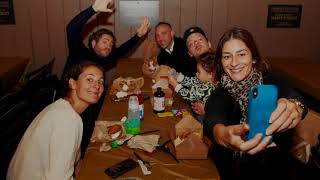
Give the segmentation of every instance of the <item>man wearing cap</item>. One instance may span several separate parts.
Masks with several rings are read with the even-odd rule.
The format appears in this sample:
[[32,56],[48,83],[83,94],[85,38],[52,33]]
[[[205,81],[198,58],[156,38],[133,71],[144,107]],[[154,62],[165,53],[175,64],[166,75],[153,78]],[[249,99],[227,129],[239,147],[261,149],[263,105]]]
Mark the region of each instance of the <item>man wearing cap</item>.
[[[186,41],[186,45],[188,49],[188,52],[191,57],[193,57],[197,58],[202,54],[209,51],[211,47],[211,43],[208,40],[205,33],[204,32],[200,27],[189,27],[184,33],[184,40]],[[205,107],[205,103],[201,101],[196,101],[191,103],[192,107],[192,109],[201,119],[201,116],[205,114],[204,107]]]
[[196,75],[197,69],[196,70],[197,64],[195,58],[189,57],[188,52],[185,41],[181,38],[174,36],[174,32],[170,24],[166,22],[160,22],[156,25],[155,30],[155,38],[158,45],[161,49],[160,53],[157,58],[158,64],[161,65],[167,65],[172,68],[173,68],[178,72],[180,72],[185,75],[191,77]]
[[208,40],[204,31],[199,27],[194,26],[196,27],[191,27],[186,30],[184,34],[184,40],[186,41],[186,45],[188,50],[189,55],[196,58],[200,56],[202,54],[209,51],[211,47],[211,43]]

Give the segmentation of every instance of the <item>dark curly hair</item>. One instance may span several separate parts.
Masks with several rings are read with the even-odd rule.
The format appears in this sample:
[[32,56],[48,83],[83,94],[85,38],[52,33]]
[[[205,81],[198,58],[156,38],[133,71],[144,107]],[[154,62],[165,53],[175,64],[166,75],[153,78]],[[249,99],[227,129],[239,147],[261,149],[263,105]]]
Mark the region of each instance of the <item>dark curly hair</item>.
[[210,73],[215,71],[215,66],[214,62],[215,54],[211,51],[204,53],[200,55],[197,59],[197,63],[200,63],[206,72]]
[[102,35],[107,34],[105,35],[110,35],[112,38],[114,42],[113,45],[112,49],[116,48],[115,47],[115,44],[116,40],[115,36],[113,32],[107,29],[103,28],[100,29],[90,35],[88,41],[88,46],[90,50],[93,50],[93,48],[91,43],[94,39],[97,43],[99,41],[102,36]]
[[104,71],[103,67],[91,61],[85,60],[83,60],[79,62],[81,63],[71,65],[65,70],[62,76],[61,81],[61,97],[65,97],[69,94],[70,90],[69,81],[71,79],[78,80],[78,79],[80,75],[84,70],[86,68],[92,66],[94,66],[101,70],[103,73]]
[[254,67],[264,75],[268,72],[269,67],[266,61],[261,58],[260,53],[257,46],[251,33],[245,29],[239,28],[240,27],[235,27],[231,29],[227,31],[226,31],[220,39],[216,50],[215,64],[216,68],[216,78],[220,80],[221,77],[224,72],[222,65],[221,58],[222,60],[222,52],[224,44],[228,41],[232,39],[236,39],[240,40],[245,43],[245,44],[251,52],[252,56],[252,58],[257,62],[252,66]]

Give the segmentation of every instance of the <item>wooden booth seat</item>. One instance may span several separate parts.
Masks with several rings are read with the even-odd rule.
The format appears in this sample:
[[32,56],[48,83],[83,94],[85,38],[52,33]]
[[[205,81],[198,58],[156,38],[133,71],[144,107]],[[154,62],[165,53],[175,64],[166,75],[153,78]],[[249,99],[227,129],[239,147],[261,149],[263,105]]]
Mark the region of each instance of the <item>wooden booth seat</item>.
[[1,95],[5,92],[11,88],[19,82],[19,80],[24,73],[27,66],[29,62],[29,58],[23,57],[0,57],[0,95]]

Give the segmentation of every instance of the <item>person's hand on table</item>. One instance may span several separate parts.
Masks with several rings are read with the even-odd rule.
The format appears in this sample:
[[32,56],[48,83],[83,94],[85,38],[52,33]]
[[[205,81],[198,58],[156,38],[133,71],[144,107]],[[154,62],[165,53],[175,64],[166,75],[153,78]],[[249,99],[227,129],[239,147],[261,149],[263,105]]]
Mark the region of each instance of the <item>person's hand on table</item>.
[[178,84],[178,83],[175,77],[173,76],[169,73],[168,74],[168,80],[169,84],[173,86],[175,88]]
[[149,30],[150,22],[148,17],[143,17],[142,22],[139,27],[138,27],[136,31],[138,36],[141,37],[145,35],[148,31]]
[[258,134],[253,138],[247,141],[243,139],[245,135],[249,130],[249,126],[245,124],[234,125],[226,126],[222,124],[218,124],[214,126],[213,131],[214,137],[216,141],[216,142],[225,147],[229,148],[233,150],[244,152],[252,155],[262,151],[268,147],[268,144],[271,139],[271,136],[267,136],[262,140],[261,141],[262,135],[263,134]]
[[204,106],[205,108],[205,103],[201,101],[196,101],[191,103],[192,107],[192,109],[196,114],[200,115],[204,115],[205,113]]
[[276,132],[282,132],[295,127],[298,125],[302,118],[302,110],[299,106],[285,98],[282,98],[278,100],[277,106],[275,110],[271,115],[270,120],[270,125],[267,130],[267,135],[270,135]]
[[112,3],[113,5],[113,0],[95,0],[95,1],[92,6],[92,7],[95,11],[96,12],[109,12],[109,13],[113,12]]

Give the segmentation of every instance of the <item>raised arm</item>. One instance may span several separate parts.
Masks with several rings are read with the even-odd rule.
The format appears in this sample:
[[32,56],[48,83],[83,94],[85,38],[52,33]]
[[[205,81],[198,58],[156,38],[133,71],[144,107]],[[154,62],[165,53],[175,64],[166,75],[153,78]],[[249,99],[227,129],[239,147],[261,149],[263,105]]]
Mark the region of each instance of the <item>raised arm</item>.
[[112,12],[112,9],[108,8],[108,4],[109,6],[113,0],[96,0],[93,5],[89,7],[81,12],[71,20],[67,26],[66,31],[67,29],[67,40],[69,49],[69,53],[75,53],[83,51],[83,49],[87,49],[83,42],[82,35],[81,33],[83,28],[89,19],[95,14],[99,12]]
[[149,29],[150,23],[149,19],[145,17],[146,18],[143,18],[142,22],[138,28],[137,27],[136,33],[134,36],[124,43],[122,44],[117,48],[115,50],[112,54],[112,58],[109,58],[115,60],[125,55],[136,46],[141,38],[142,37],[147,33]]
[[148,17],[143,17],[142,21],[140,25],[137,29],[136,32],[139,37],[143,37],[148,31],[149,30],[150,22]]

